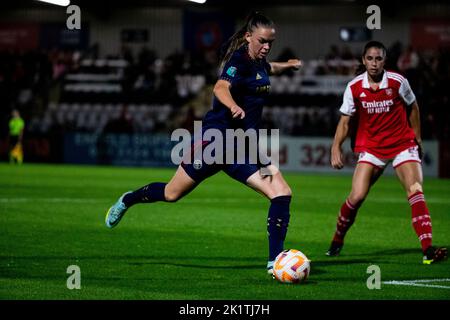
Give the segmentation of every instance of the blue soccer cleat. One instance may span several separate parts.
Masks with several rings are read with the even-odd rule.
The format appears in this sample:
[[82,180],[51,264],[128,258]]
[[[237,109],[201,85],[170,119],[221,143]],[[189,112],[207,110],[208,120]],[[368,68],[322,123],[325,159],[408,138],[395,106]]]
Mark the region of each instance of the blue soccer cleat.
[[106,215],[105,220],[106,225],[108,228],[112,228],[116,226],[120,221],[126,212],[128,208],[126,206],[123,202],[123,199],[126,194],[132,193],[132,191],[131,191],[124,193],[117,201],[114,205],[110,207]]

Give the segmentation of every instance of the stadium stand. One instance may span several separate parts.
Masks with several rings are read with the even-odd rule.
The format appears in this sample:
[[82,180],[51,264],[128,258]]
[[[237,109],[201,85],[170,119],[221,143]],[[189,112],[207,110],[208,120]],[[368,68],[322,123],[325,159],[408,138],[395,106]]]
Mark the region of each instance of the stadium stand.
[[[127,105],[133,126],[139,132],[152,132],[158,127],[157,123],[164,123],[184,104],[195,97],[209,82],[207,74],[191,73],[174,73],[171,79],[168,75],[174,67],[171,62],[175,54],[164,59],[154,59],[145,69],[160,70],[152,73],[152,85],[148,80],[149,76],[145,75],[138,63],[132,64],[123,59],[80,59],[80,53],[64,51],[39,52],[31,51],[26,53],[10,52],[1,52],[2,62],[1,74],[2,80],[2,94],[6,106],[18,106],[24,111],[24,115],[29,121],[28,131],[46,132],[55,123],[67,129],[94,132],[101,130],[110,120],[118,117],[122,105]],[[321,134],[332,136],[336,118],[336,111],[346,84],[351,79],[358,64],[357,59],[345,60],[333,58],[329,60],[320,59],[307,61],[302,71],[293,75],[282,75],[271,79],[271,101],[263,115],[270,118],[285,134],[317,134],[317,130],[298,130],[303,120],[314,128],[318,121],[327,129],[320,128]],[[423,106],[424,138],[440,138],[440,135],[448,134],[448,108],[443,108],[442,104],[449,99],[447,91],[442,89],[449,81],[448,73],[439,71],[448,69],[445,51],[425,54],[416,53],[418,62],[412,67],[406,68],[401,61],[391,63],[392,69],[397,70],[400,65],[417,93],[419,100]],[[7,115],[8,108],[3,108],[3,116]],[[165,91],[169,86],[173,86],[173,90]],[[138,72],[129,71],[138,68]],[[184,66],[188,70],[194,69]]]

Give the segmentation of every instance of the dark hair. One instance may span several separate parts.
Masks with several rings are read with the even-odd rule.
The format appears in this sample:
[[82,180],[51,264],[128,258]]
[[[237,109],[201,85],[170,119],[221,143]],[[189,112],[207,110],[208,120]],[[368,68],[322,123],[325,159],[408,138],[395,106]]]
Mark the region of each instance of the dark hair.
[[256,11],[247,16],[245,25],[232,35],[224,45],[221,50],[221,62],[220,67],[222,68],[229,60],[234,52],[244,44],[246,43],[245,36],[246,32],[253,32],[256,28],[260,27],[269,28],[274,28],[274,22],[268,18],[260,13]]
[[[385,58],[387,55],[387,50],[383,43],[382,43],[378,41],[371,41],[365,44],[362,55],[362,59],[370,48],[375,48],[383,50]],[[357,67],[356,74],[357,75],[359,75],[365,72],[366,70],[364,64],[360,63],[361,64]]]
[[381,42],[377,41],[370,41],[365,45],[362,56],[363,58],[367,52],[370,48],[375,48],[382,49],[384,53],[385,57],[387,54],[387,50],[386,48]]

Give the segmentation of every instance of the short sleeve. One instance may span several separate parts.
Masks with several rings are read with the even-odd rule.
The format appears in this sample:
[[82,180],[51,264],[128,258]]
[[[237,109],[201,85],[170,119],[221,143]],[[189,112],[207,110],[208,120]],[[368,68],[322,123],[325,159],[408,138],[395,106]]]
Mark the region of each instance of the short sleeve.
[[355,105],[352,92],[350,86],[351,85],[347,85],[343,98],[343,102],[340,108],[340,112],[343,114],[351,116],[355,111]]
[[244,66],[241,60],[240,56],[235,53],[234,53],[230,59],[224,66],[220,76],[219,79],[228,81],[229,82],[233,85],[235,85],[242,81],[244,70]]
[[408,106],[412,104],[416,99],[415,95],[412,90],[407,79],[404,79],[404,81],[402,81],[399,89],[399,93],[402,98]]

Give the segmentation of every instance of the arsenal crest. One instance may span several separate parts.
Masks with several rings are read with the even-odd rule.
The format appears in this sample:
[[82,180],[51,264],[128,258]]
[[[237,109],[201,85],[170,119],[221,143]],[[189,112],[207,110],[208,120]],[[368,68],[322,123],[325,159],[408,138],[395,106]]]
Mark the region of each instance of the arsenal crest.
[[388,96],[392,96],[393,91],[392,90],[391,88],[387,88],[386,90],[385,88],[385,91]]

